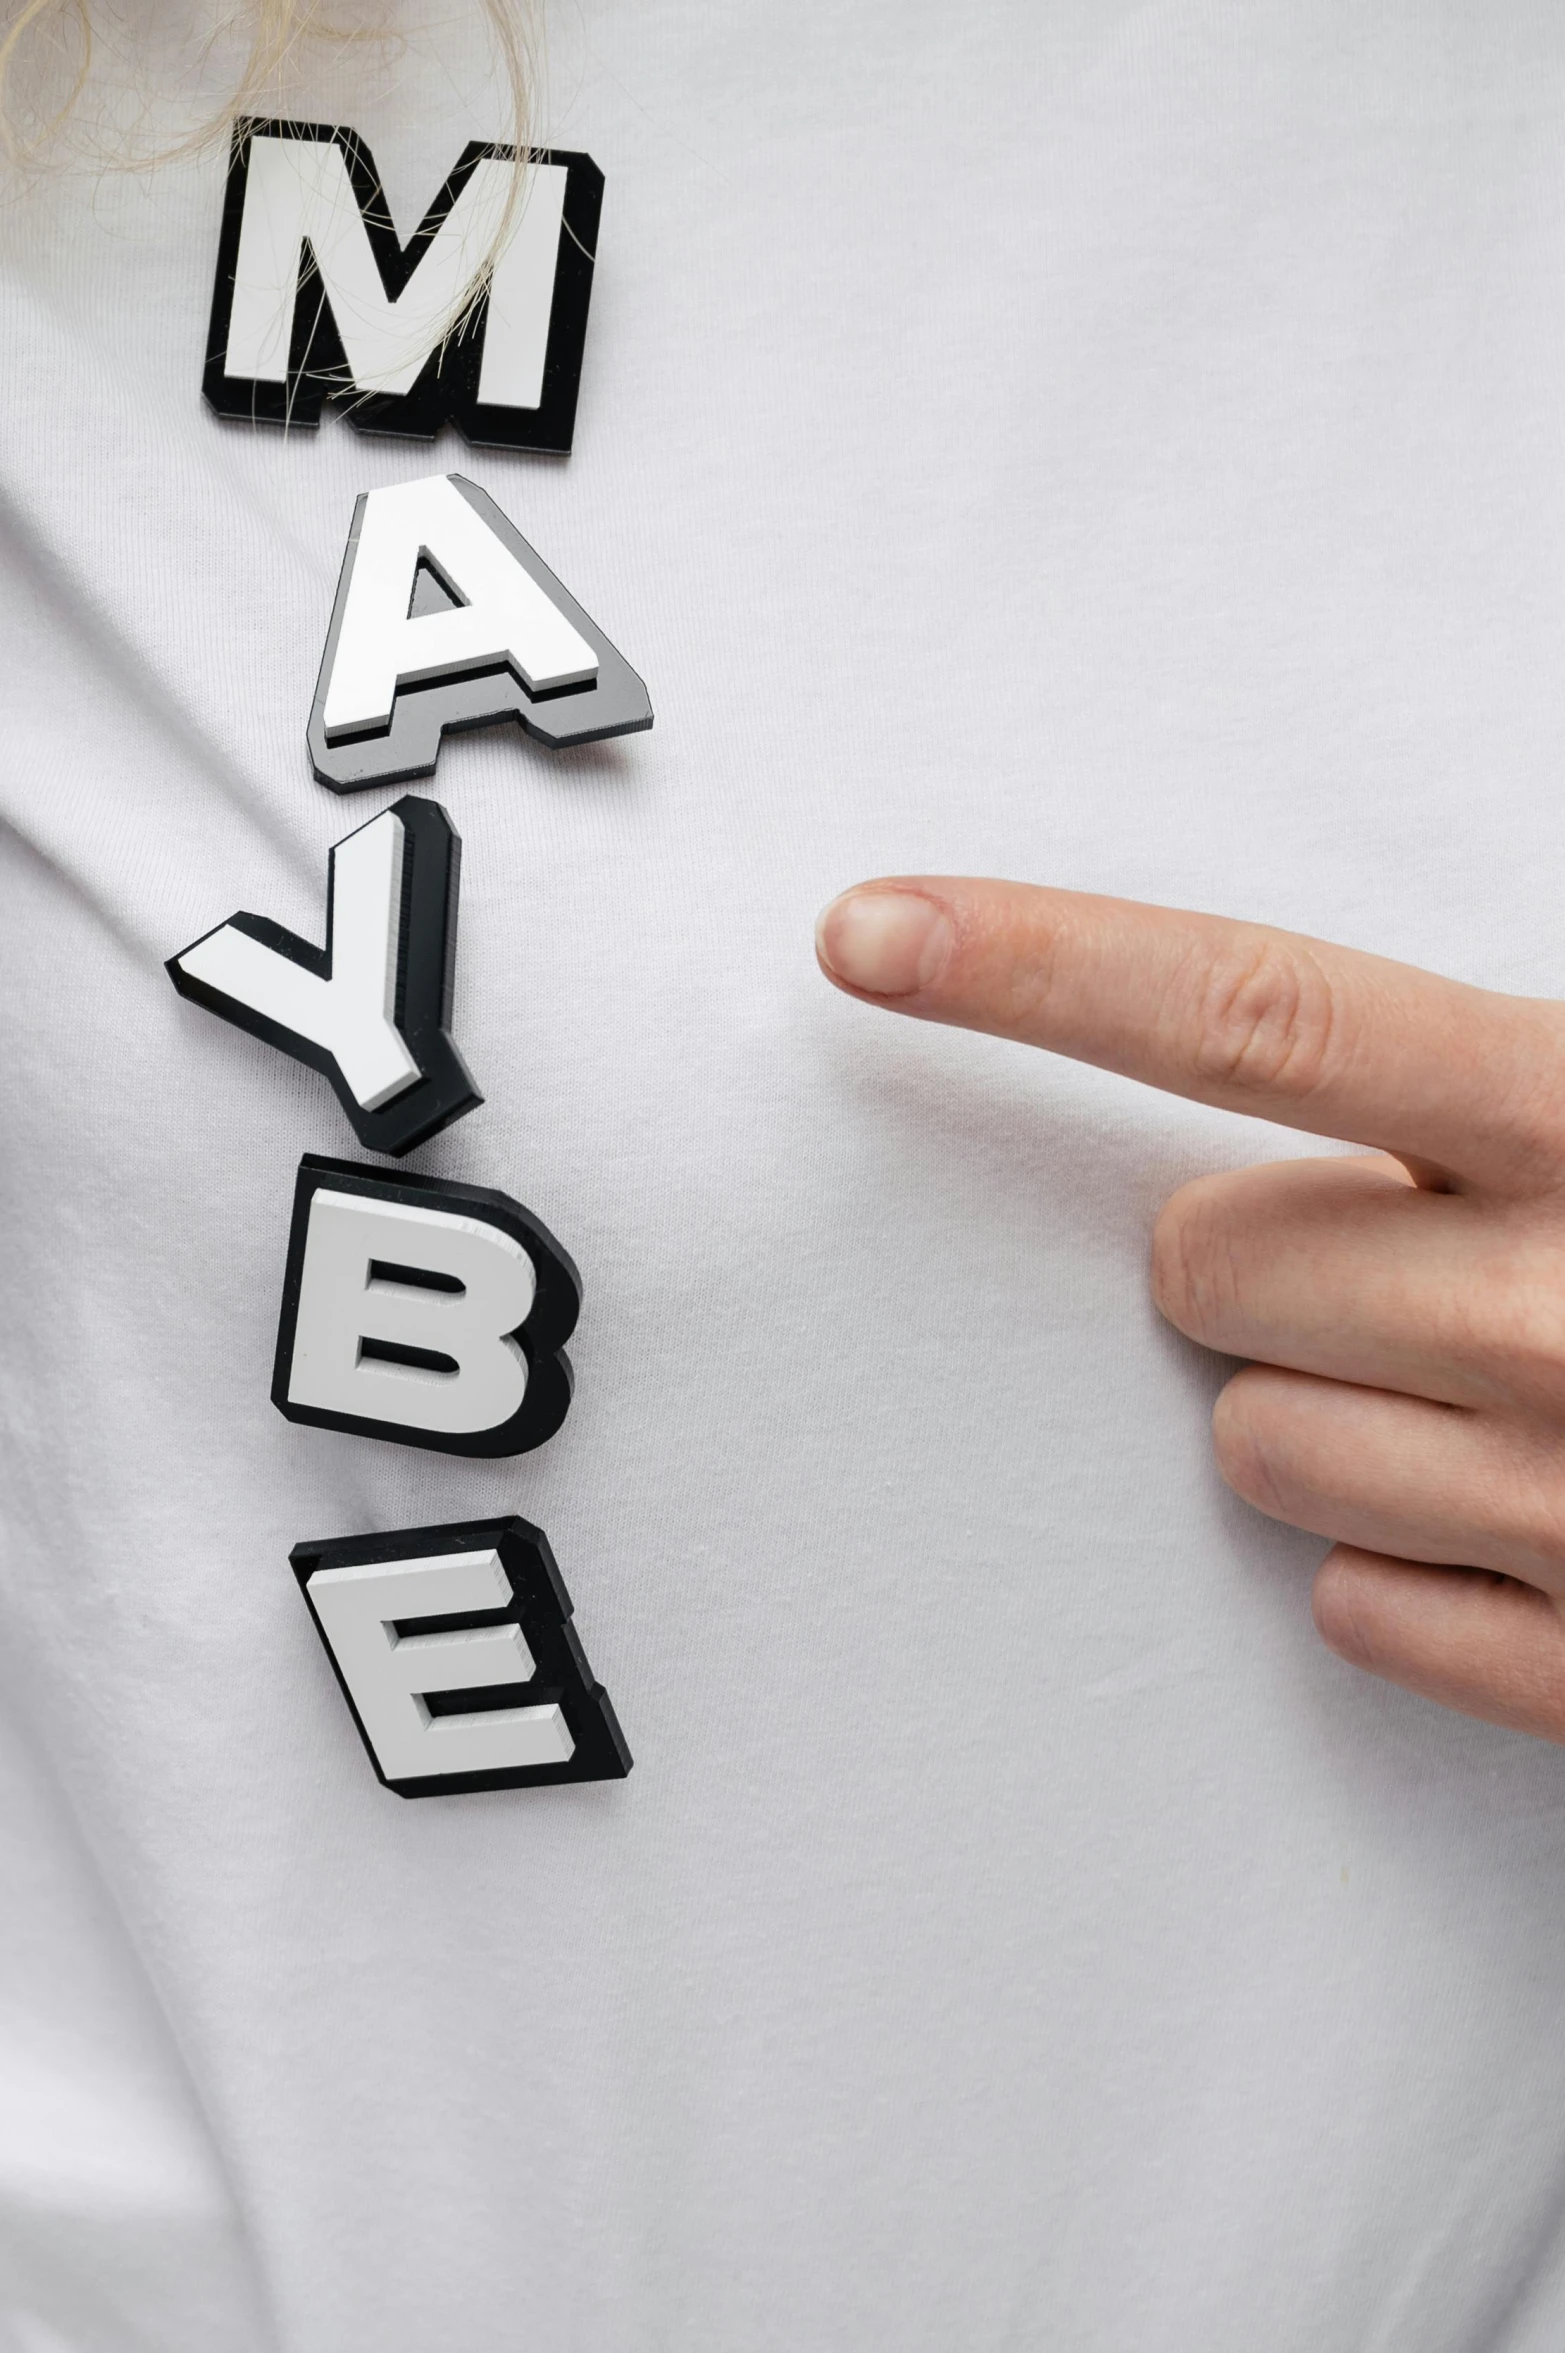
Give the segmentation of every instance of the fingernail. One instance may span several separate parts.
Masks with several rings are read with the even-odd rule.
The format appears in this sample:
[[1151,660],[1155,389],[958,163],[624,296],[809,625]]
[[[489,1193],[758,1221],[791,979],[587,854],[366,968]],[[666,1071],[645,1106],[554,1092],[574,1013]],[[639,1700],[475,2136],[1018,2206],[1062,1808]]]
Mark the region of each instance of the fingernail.
[[869,889],[846,892],[825,909],[817,924],[817,951],[829,974],[849,987],[875,996],[902,997],[929,986],[942,970],[952,944],[952,924],[943,906],[919,893],[902,890]]

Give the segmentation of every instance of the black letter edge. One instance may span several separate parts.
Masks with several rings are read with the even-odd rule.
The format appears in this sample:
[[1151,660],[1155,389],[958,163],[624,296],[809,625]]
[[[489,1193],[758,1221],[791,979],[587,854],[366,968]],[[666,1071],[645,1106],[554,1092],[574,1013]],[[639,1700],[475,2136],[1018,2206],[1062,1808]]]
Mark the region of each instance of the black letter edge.
[[[374,1770],[384,1786],[404,1798],[623,1779],[634,1764],[607,1691],[596,1679],[572,1623],[573,1606],[544,1531],[515,1515],[485,1521],[299,1543],[289,1557],[307,1603],[310,1578],[319,1570],[491,1549],[497,1550],[513,1594],[509,1610],[479,1613],[477,1623],[518,1623],[537,1667],[530,1683],[459,1694],[468,1705],[519,1706],[554,1700],[560,1705],[576,1747],[564,1765],[386,1780],[312,1604],[310,1615]],[[419,1619],[409,1629],[432,1632],[452,1627],[453,1620]]]
[[[165,967],[180,995],[327,1078],[361,1146],[397,1159],[484,1103],[451,1032],[460,882],[461,840],[440,803],[408,794],[389,806],[404,827],[405,846],[395,1022],[422,1075],[378,1109],[365,1109],[354,1097],[329,1049],[287,1028],[182,970],[181,959],[226,924],[218,923],[166,961]],[[268,918],[240,910],[225,920],[228,924],[324,980],[330,977],[332,888],[337,844],[329,856],[326,946],[317,947]]]
[[[570,1408],[574,1376],[565,1348],[578,1318],[581,1293],[578,1269],[546,1225],[501,1191],[445,1179],[400,1176],[362,1164],[305,1154],[296,1181],[271,1392],[276,1409],[294,1423],[479,1459],[506,1457],[534,1450],[556,1434]],[[311,1199],[322,1186],[335,1191],[480,1217],[520,1242],[535,1266],[536,1290],[531,1312],[513,1334],[529,1366],[526,1390],[517,1414],[491,1430],[453,1434],[296,1404],[288,1392]]]
[[470,141],[404,250],[398,242],[372,153],[352,128],[318,123],[244,116],[232,135],[203,375],[203,395],[210,408],[224,420],[314,429],[327,399],[343,403],[348,421],[363,432],[430,441],[447,420],[456,424],[469,444],[566,455],[572,444],[605,181],[593,158],[581,151],[531,150],[531,161],[565,166],[567,177],[540,406],[532,411],[477,401],[487,320],[487,294],[479,296],[462,328],[436,348],[407,395],[357,393],[322,284],[308,248],[298,279],[287,382],[279,383],[226,374],[227,345],[252,140],[258,133],[340,145],[387,297],[395,301],[479,160],[515,160],[518,150],[502,143]]

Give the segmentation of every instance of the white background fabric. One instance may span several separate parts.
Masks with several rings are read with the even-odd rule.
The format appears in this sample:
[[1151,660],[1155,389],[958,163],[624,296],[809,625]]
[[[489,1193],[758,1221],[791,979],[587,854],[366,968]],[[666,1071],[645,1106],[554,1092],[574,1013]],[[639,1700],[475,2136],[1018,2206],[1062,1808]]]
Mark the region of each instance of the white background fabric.
[[[1565,1758],[1356,1677],[1315,1642],[1306,1591],[1318,1551],[1224,1494],[1205,1431],[1221,1368],[1159,1327],[1144,1291],[1149,1221],[1177,1181],[1291,1140],[993,1043],[894,1024],[829,992],[808,947],[816,907],[864,873],[984,870],[1252,914],[1516,989],[1563,991],[1565,31],[1523,0],[980,0],[974,6],[591,0],[552,19],[549,136],[594,153],[608,182],[576,449],[569,462],[219,425],[198,399],[223,163],[42,181],[5,212],[0,927],[6,1067],[0,2234],[7,2353],[423,2353],[431,2344],[607,2353],[999,2353],[1556,2353],[1565,2329]],[[286,1425],[267,1398],[293,1170],[302,1151],[355,1152],[326,1084],[176,998],[161,959],[240,906],[319,932],[328,844],[393,795],[337,800],[310,780],[303,731],[355,492],[441,466],[489,489],[650,683],[652,735],[555,759],[507,731],[448,745],[433,787],[464,838],[458,1034],[488,1101],[414,1164],[508,1189],[549,1222],[584,1270],[575,1409],[541,1454],[485,1466]],[[294,1541],[510,1509],[546,1526],[637,1760],[625,1785],[405,1804],[376,1786],[287,1566]],[[301,105],[372,140],[405,232],[492,103],[448,33],[389,84],[350,56]]]

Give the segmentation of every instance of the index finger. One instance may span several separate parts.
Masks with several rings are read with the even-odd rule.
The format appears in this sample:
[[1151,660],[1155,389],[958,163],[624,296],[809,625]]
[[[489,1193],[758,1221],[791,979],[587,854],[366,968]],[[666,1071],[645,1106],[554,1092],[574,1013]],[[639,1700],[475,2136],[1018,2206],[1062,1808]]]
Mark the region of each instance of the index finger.
[[847,992],[911,1015],[1020,1040],[1206,1103],[1423,1160],[1479,1183],[1510,1191],[1565,1182],[1565,1008],[1467,986],[1403,964],[1255,924],[1070,891],[989,880],[915,877],[872,881],[842,895],[820,917],[817,944],[823,971]]

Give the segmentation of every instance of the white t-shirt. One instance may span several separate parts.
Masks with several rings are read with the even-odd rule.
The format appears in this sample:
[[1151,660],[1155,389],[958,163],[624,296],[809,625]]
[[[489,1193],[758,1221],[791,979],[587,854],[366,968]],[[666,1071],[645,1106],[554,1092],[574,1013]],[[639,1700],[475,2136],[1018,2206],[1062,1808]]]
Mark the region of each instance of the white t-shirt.
[[[1047,2347],[1068,2353],[1558,2353],[1565,2325],[1565,1760],[1356,1675],[1319,1647],[1307,1607],[1317,1543],[1267,1523],[1219,1485],[1205,1429],[1223,1367],[1158,1324],[1144,1282],[1150,1219],[1178,1181],[1297,1141],[998,1043],[899,1023],[838,997],[813,969],[811,918],[836,888],[883,871],[994,872],[1272,919],[1506,988],[1564,993],[1565,33],[1549,10],[1327,0],[975,0],[974,6],[589,0],[552,20],[545,135],[596,157],[608,183],[574,452],[569,460],[220,424],[199,398],[225,160],[37,178],[4,211],[0,717],[5,1457],[0,1558],[0,2343],[8,2353],[863,2353]],[[456,1035],[487,1100],[410,1164],[508,1191],[546,1221],[583,1270],[571,1417],[538,1453],[488,1464],[288,1424],[268,1398],[294,1172],[302,1152],[358,1156],[326,1082],[175,995],[162,960],[241,906],[319,937],[328,846],[395,795],[338,799],[311,780],[304,729],[356,493],[453,467],[488,490],[648,682],[653,732],[554,757],[508,727],[447,743],[430,785],[464,840]],[[376,1783],[287,1561],[295,1542],[508,1511],[546,1528],[637,1763],[628,1781],[404,1803]],[[364,133],[405,233],[497,102],[453,31],[397,69],[357,51],[312,67],[294,111]]]

